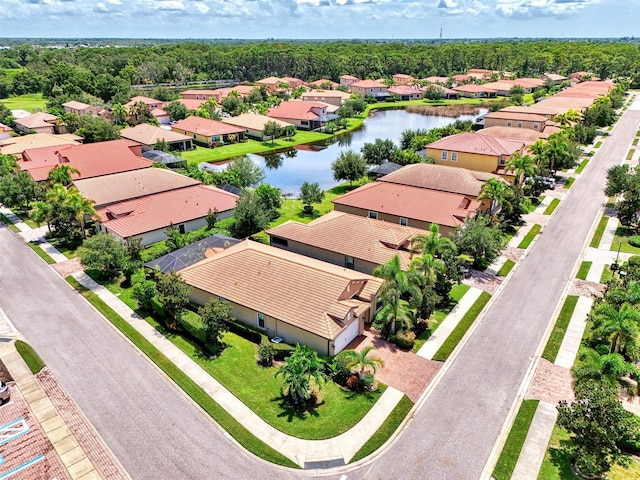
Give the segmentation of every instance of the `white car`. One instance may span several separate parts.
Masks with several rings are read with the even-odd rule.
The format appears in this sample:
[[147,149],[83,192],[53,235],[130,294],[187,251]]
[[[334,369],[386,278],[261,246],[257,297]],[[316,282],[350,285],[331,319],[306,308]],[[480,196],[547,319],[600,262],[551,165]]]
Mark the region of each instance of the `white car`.
[[10,391],[9,387],[4,381],[0,381],[0,406],[10,400]]

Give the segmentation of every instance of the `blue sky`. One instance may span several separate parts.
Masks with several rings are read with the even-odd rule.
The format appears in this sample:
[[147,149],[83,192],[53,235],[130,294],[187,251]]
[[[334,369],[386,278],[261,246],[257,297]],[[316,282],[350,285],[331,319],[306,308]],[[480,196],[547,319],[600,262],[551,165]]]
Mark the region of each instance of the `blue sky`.
[[336,38],[438,38],[441,27],[445,38],[548,37],[617,37],[639,35],[640,14],[631,0],[323,0],[2,0],[0,6],[0,37],[67,37],[234,38],[288,38],[311,39]]

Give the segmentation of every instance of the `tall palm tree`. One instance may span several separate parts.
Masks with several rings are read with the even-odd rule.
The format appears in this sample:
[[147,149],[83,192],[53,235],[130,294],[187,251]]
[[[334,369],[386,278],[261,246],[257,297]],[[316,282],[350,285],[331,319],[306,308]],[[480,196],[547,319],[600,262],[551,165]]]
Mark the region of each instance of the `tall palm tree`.
[[429,253],[424,253],[423,255],[412,259],[410,263],[410,268],[420,272],[424,279],[424,283],[430,286],[434,286],[437,276],[437,272],[444,272],[444,264],[439,260],[435,258],[433,254]]
[[369,355],[374,349],[374,347],[370,345],[360,351],[350,350],[344,350],[338,354],[338,358],[342,360],[347,368],[354,370],[358,373],[360,380],[362,380],[365,374],[369,372],[375,374],[377,369],[384,366],[384,361],[379,357],[373,355]]
[[603,355],[599,355],[596,351],[588,349],[581,353],[573,372],[577,382],[579,382],[590,379],[601,381],[614,385],[618,385],[628,396],[633,397],[638,395],[638,388],[640,377],[640,370],[634,363],[628,362],[619,353],[611,353]]
[[383,325],[387,328],[390,335],[395,335],[399,325],[400,330],[406,330],[411,328],[413,324],[413,319],[415,318],[414,311],[406,300],[399,298],[399,296],[390,296],[382,300],[384,301],[384,305],[376,315],[376,321]]
[[521,185],[525,177],[532,177],[538,172],[538,168],[534,159],[534,158],[529,155],[522,155],[517,151],[506,164],[506,171],[511,171],[515,173],[515,185]]
[[82,196],[77,190],[73,189],[69,193],[65,202],[71,209],[74,213],[74,215],[81,228],[83,238],[86,238],[85,219],[87,217],[94,218],[97,214],[97,213],[94,207],[95,202]]
[[478,197],[479,200],[484,199],[488,199],[491,201],[490,210],[490,214],[492,215],[497,212],[504,202],[507,195],[508,187],[506,183],[495,178],[492,178],[483,184],[480,194]]
[[66,187],[70,185],[73,181],[72,175],[81,173],[75,168],[66,164],[59,164],[51,170],[48,175],[48,180],[53,184],[60,184]]
[[607,338],[610,343],[610,353],[618,353],[624,355],[628,351],[633,351],[638,343],[638,336],[640,333],[640,312],[628,304],[624,304],[618,309],[604,302],[594,310],[594,329],[592,334],[594,338]]
[[544,157],[548,162],[549,168],[552,172],[556,171],[557,165],[561,165],[566,158],[570,155],[569,144],[565,137],[557,134],[549,137],[544,150]]
[[282,366],[279,367],[275,374],[276,377],[283,376],[284,380],[281,388],[283,394],[289,396],[296,405],[301,402],[309,399],[311,395],[312,380],[320,389],[326,376],[323,370],[323,362],[318,356],[317,352],[313,351],[307,346],[298,344]]
[[51,232],[51,228],[50,221],[53,208],[53,205],[47,202],[43,201],[31,202],[31,209],[29,213],[29,218],[39,225],[46,221],[47,227],[49,232]]
[[447,250],[454,251],[456,250],[455,244],[449,239],[440,235],[438,224],[434,223],[430,225],[428,234],[417,235],[411,239],[411,244],[410,251],[412,254],[421,253],[428,253],[438,258],[442,255],[443,251]]
[[112,106],[111,115],[114,123],[118,124],[122,124],[126,123],[126,121],[128,114],[126,109],[121,103],[117,103]]

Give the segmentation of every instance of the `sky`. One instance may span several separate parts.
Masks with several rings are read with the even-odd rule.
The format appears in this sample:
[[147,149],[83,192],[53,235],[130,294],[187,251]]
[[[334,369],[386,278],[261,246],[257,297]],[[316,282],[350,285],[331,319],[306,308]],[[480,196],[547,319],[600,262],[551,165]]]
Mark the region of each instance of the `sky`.
[[611,37],[636,36],[640,33],[640,9],[633,5],[639,0],[324,0],[0,0],[0,37],[117,38],[169,38],[306,39],[409,39],[438,39],[442,28],[442,38],[529,38]]

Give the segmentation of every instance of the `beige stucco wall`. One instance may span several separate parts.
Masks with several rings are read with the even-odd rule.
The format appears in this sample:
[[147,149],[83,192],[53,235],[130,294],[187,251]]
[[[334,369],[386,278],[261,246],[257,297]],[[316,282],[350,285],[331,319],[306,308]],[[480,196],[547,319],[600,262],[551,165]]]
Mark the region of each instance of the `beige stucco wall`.
[[499,158],[497,156],[476,154],[463,152],[457,152],[457,161],[451,161],[452,154],[456,150],[447,150],[447,160],[442,160],[442,152],[446,150],[427,147],[426,156],[432,158],[435,164],[459,167],[474,170],[489,172],[495,172],[498,167]]
[[[494,126],[499,126],[519,128],[524,128],[531,129],[537,131],[544,131],[544,123],[539,121],[523,120],[512,120],[493,118],[485,118],[485,129]],[[517,125],[522,124],[519,126]]]

